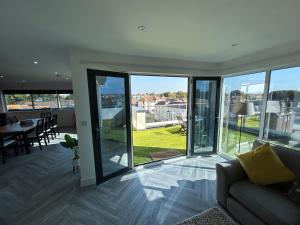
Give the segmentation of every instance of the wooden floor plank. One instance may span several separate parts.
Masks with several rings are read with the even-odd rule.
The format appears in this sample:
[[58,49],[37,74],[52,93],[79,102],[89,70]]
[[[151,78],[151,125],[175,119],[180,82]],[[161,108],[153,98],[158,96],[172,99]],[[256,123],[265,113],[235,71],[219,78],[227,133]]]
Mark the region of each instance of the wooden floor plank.
[[36,147],[30,155],[21,155],[17,157],[9,157],[5,165],[0,165],[0,224],[19,225],[57,225],[97,224],[110,225],[134,225],[173,224],[196,214],[216,204],[215,195],[215,163],[225,159],[215,155],[194,157],[177,160],[170,160],[155,166],[151,166],[119,176],[100,185],[81,188],[79,186],[79,176],[72,174],[71,160],[72,152],[61,147],[59,143],[63,138],[63,133],[58,139],[40,152]]

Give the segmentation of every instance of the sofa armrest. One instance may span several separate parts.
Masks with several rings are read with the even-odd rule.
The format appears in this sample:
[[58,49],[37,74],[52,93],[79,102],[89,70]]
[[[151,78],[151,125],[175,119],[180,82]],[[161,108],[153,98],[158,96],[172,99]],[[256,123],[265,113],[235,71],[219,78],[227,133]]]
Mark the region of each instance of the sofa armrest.
[[216,186],[217,195],[217,200],[223,207],[227,208],[227,200],[229,193],[229,191],[231,184],[239,180],[246,179],[247,177],[245,173],[238,160],[231,160],[226,162],[218,163],[216,165],[217,187]]

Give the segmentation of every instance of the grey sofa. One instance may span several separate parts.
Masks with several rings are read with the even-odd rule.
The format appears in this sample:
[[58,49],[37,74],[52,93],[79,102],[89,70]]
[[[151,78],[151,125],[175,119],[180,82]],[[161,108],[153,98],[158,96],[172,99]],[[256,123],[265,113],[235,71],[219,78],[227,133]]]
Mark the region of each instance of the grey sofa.
[[[274,185],[262,186],[258,186],[250,182],[247,177],[238,160],[230,160],[216,165],[217,179],[217,202],[224,208],[239,222],[244,225],[300,225],[300,205],[290,200],[285,194],[288,191],[290,184],[286,183]],[[282,147],[272,145],[272,147],[286,166],[296,174],[296,176],[300,178],[300,151],[297,151]],[[255,148],[263,143],[255,141],[252,148]]]

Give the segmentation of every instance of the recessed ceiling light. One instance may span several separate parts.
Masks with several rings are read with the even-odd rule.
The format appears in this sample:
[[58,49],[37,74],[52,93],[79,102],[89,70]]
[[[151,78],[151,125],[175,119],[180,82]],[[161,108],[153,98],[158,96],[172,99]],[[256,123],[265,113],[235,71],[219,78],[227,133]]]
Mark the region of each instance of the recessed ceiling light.
[[20,81],[23,83],[24,83],[27,81],[25,80]]
[[54,72],[55,75],[59,74],[57,73],[59,72]]
[[143,25],[141,25],[136,28],[140,31],[143,31],[147,28]]
[[37,64],[38,64],[38,61],[35,61],[32,63]]
[[238,43],[234,43],[233,42],[232,47],[234,47],[238,46]]
[[0,75],[0,78],[4,78],[5,76],[4,75]]

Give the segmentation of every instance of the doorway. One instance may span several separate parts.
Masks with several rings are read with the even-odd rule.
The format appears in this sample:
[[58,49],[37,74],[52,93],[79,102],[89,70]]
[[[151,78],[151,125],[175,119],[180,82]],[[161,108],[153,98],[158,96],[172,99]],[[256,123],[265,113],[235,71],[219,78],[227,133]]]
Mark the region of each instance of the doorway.
[[191,135],[191,154],[193,155],[203,153],[209,153],[216,152],[217,150],[218,127],[219,121],[219,103],[220,81],[220,77],[211,78],[207,78],[203,77],[199,78],[193,78],[193,86],[192,90],[193,94],[192,102]]
[[187,125],[188,121],[187,117],[188,111],[188,77],[183,77],[148,75],[142,75],[136,74],[131,76],[131,96],[133,139],[133,157],[134,165],[144,164],[169,158],[186,155],[187,151],[187,136],[188,132]]
[[88,79],[91,119],[97,184],[130,170],[133,166],[185,155],[192,155],[216,152],[217,144],[220,82],[220,78],[198,78],[140,75],[131,75],[124,73],[87,69]]
[[91,70],[87,69],[88,79],[91,117],[93,136],[93,140],[95,164],[97,184],[129,170],[131,166],[131,134],[129,86],[129,75],[125,73],[121,73],[105,71]]

